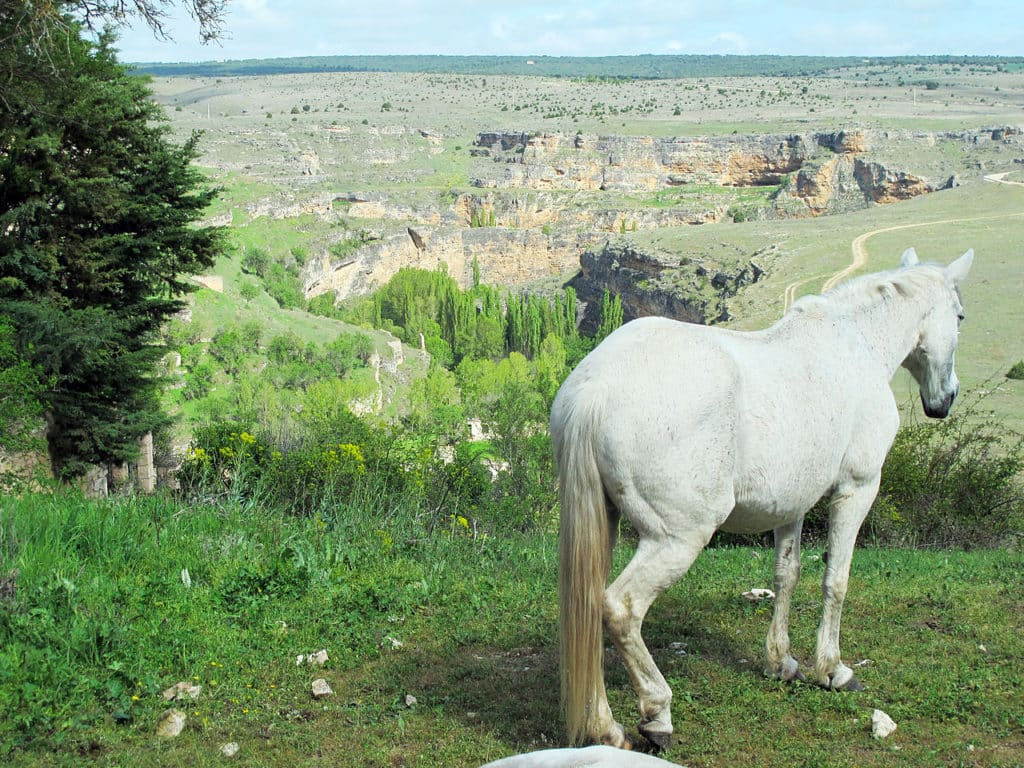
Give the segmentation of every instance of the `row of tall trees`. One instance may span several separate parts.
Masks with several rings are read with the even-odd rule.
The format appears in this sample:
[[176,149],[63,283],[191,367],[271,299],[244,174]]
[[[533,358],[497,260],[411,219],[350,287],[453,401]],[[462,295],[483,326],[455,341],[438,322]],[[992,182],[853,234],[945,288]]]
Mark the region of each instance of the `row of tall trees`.
[[[448,367],[454,367],[464,359],[498,359],[515,352],[532,360],[539,356],[545,339],[552,335],[571,349],[574,360],[590,349],[594,340],[579,337],[577,329],[577,297],[571,286],[550,297],[525,292],[511,293],[475,281],[471,288],[463,291],[443,267],[433,271],[404,267],[366,302],[345,308],[341,315],[352,322],[369,322],[375,327],[389,329],[409,344],[418,345],[422,342],[435,359]],[[598,340],[623,323],[621,301],[606,294],[603,302]]]
[[[143,81],[117,62],[113,34],[97,27],[140,16],[160,35],[167,1],[110,2],[90,0],[44,3],[13,0],[0,5],[0,324],[6,328],[5,374],[18,370],[21,382],[36,388],[22,402],[39,405],[46,418],[46,437],[54,473],[67,479],[81,473],[91,463],[123,461],[132,457],[138,438],[163,423],[155,364],[162,353],[157,334],[164,322],[182,307],[180,295],[189,289],[183,278],[211,266],[221,244],[218,231],[193,226],[215,194],[191,163],[196,155],[196,136],[179,146],[170,141],[163,113]],[[217,34],[223,3],[195,0],[187,4],[213,38]]]

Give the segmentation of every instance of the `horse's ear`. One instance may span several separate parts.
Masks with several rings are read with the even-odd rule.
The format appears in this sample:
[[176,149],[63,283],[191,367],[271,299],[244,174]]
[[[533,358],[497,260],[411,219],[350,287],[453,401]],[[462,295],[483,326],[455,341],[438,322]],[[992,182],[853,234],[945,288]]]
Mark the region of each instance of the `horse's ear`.
[[966,277],[972,265],[974,254],[973,249],[970,249],[957,259],[946,268],[947,274],[954,285],[960,285]]
[[908,267],[916,265],[919,262],[918,257],[914,248],[910,247],[905,250],[902,255],[900,265],[902,267]]

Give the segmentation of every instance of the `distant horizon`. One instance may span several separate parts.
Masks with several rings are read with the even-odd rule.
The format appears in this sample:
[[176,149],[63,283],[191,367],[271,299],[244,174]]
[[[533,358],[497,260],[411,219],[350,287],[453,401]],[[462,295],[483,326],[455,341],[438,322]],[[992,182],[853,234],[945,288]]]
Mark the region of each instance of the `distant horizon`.
[[854,7],[840,6],[823,13],[816,4],[803,0],[783,5],[755,0],[721,0],[712,14],[694,0],[669,4],[640,0],[627,6],[611,0],[526,0],[516,5],[490,9],[465,0],[397,0],[393,3],[355,7],[325,0],[227,0],[223,41],[204,46],[200,43],[198,26],[179,0],[169,7],[164,30],[174,39],[159,41],[141,21],[120,29],[119,58],[128,63],[197,63],[324,56],[443,56],[590,57],[664,55],[817,56],[880,58],[907,56],[1024,56],[1024,4],[1016,0],[983,0],[977,3],[952,0],[865,0]]
[[131,61],[120,58],[123,63],[134,65],[197,65],[252,62],[296,61],[314,59],[442,59],[519,60],[528,65],[550,60],[564,61],[577,60],[586,61],[616,59],[688,59],[752,59],[821,60],[825,59],[844,60],[860,60],[866,63],[895,60],[932,59],[939,61],[974,60],[995,60],[1024,62],[1024,54],[918,54],[868,55],[848,54],[844,55],[822,54],[763,54],[749,53],[693,54],[689,53],[582,55],[518,54],[402,53],[397,54],[380,53],[376,54],[302,54],[283,56],[232,58],[219,57],[215,58],[159,61]]

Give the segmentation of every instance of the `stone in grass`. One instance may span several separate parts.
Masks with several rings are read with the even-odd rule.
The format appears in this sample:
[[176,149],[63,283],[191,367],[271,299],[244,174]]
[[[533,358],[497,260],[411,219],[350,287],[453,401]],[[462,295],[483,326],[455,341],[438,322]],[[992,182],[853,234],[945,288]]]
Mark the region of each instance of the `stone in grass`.
[[222,745],[219,750],[224,757],[234,757],[239,752],[240,746],[235,742],[230,742]]
[[872,714],[872,734],[875,739],[885,739],[897,729],[897,725],[888,714],[881,710],[875,709]]
[[326,649],[322,649],[319,651],[305,655],[301,654],[296,657],[296,664],[301,666],[304,662],[309,665],[322,666],[329,660],[328,653]]
[[333,691],[325,679],[320,678],[313,681],[311,685],[312,696],[316,699],[321,699],[333,695]]
[[164,691],[162,695],[168,701],[174,700],[195,699],[198,697],[201,691],[201,686],[191,684],[187,682],[179,682]]
[[186,724],[187,718],[185,713],[176,709],[167,709],[161,716],[158,722],[156,730],[157,736],[164,738],[173,738],[179,736]]

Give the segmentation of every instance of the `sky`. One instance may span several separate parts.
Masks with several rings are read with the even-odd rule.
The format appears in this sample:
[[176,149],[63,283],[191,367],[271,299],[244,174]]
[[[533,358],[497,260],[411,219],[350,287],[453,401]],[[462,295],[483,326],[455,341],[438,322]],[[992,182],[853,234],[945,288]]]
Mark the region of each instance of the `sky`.
[[385,55],[408,54],[560,56],[601,56],[651,54],[747,54],[869,56],[934,55],[1024,55],[1024,0],[800,0],[796,2],[751,0],[582,0],[562,0],[483,3],[473,0],[228,0],[224,39],[219,43],[201,44],[197,25],[184,10],[184,0],[175,0],[166,28],[174,42],[160,42],[143,23],[121,30],[120,59],[126,62],[171,62],[326,55]]

